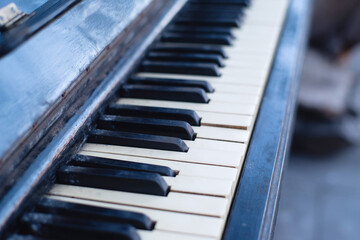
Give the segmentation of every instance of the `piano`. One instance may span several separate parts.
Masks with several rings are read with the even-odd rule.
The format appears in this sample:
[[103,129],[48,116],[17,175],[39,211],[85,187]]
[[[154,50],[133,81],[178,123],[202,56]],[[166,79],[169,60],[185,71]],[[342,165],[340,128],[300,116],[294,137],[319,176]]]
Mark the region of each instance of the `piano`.
[[282,176],[290,143],[296,105],[297,88],[307,37],[311,8],[311,0],[88,0],[66,1],[62,0],[10,1],[5,0],[0,7],[0,100],[0,238],[12,240],[59,239],[170,239],[194,240],[271,239],[275,225]]

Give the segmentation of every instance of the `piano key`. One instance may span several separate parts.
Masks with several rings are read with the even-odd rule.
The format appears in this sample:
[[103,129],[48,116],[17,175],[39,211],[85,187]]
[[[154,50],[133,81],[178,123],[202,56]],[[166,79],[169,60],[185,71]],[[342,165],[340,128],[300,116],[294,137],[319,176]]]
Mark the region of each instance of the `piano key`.
[[278,32],[279,32],[281,28],[277,26],[255,25],[254,26],[248,27],[244,26],[244,27],[240,29],[236,29],[232,28],[231,31],[233,36],[238,40],[252,40],[258,43],[263,42],[264,40],[268,41],[272,41],[277,39],[278,37]]
[[[215,84],[217,91],[207,95],[213,101],[227,102],[238,103],[248,103],[257,104],[259,100],[260,100],[258,96],[262,93],[262,89],[260,87],[248,86],[234,86],[227,84]],[[203,90],[204,88],[208,89],[213,87],[207,82],[200,80],[190,80],[174,78],[160,78],[162,77],[156,78],[138,77],[136,78],[145,79],[140,81],[142,83],[148,81],[148,79],[151,84],[154,80],[154,83],[166,84],[171,85],[174,81],[174,84],[182,84],[190,86],[197,86],[204,85]],[[232,92],[235,94],[228,94]],[[244,94],[238,94],[242,92]],[[221,92],[227,93],[225,94]]]
[[[224,34],[233,37],[232,30],[231,28],[223,27],[208,27],[190,26],[172,25],[168,27],[167,26],[166,31],[175,32],[190,33],[194,33],[201,34],[205,33],[209,34],[213,33]],[[194,13],[197,14],[198,14],[198,12]]]
[[[192,75],[167,74],[155,73],[138,73],[137,76],[141,77],[173,79],[175,80],[180,79],[196,81],[207,81],[216,89],[216,93],[220,92],[229,93],[243,94],[254,95],[260,95],[262,91],[262,85],[264,85],[265,79],[260,79],[260,77],[257,77],[256,80],[252,77],[241,78],[236,81],[235,77],[232,77],[232,79],[226,78],[226,76],[222,76],[219,81],[219,78],[207,77]],[[247,80],[245,83],[241,80]]]
[[145,215],[141,213],[123,210],[118,210],[100,207],[91,206],[87,205],[52,199],[47,198],[43,198],[36,206],[36,211],[49,214],[73,218],[81,218],[91,220],[98,220],[107,222],[128,224],[138,229],[149,230],[153,230],[155,223],[150,218]]
[[215,4],[228,5],[247,6],[249,4],[250,0],[191,0],[191,3],[202,4]]
[[192,194],[196,194],[219,197],[228,198],[232,196],[233,189],[234,185],[233,186],[233,181],[219,179],[205,178],[196,177],[188,176],[178,176],[174,178],[168,177],[163,177],[167,183],[171,188],[170,192],[188,193]]
[[187,17],[179,17],[175,19],[175,23],[181,25],[207,26],[222,27],[240,27],[240,21],[236,19],[219,18],[217,19],[203,19]]
[[146,172],[157,173],[163,176],[176,177],[177,173],[169,167],[162,166],[146,163],[139,163],[131,161],[117,160],[113,160],[106,158],[101,158],[77,154],[69,163],[70,165],[77,166],[89,167],[98,168],[112,169],[123,170],[130,170],[135,171]]
[[93,143],[113,144],[115,145],[135,147],[141,148],[158,149],[171,151],[186,152],[188,151],[188,148],[184,142],[180,138],[159,136],[147,134],[132,133],[126,132],[115,131],[96,129],[91,131],[88,137],[87,141]]
[[46,240],[43,238],[38,237],[31,235],[25,235],[15,234],[11,234],[11,235],[6,237],[6,240]]
[[141,193],[162,196],[166,196],[170,189],[166,182],[160,174],[154,173],[143,172],[123,170],[106,169],[74,166],[62,166],[57,172],[57,182],[64,184],[105,189]]
[[209,54],[189,53],[183,53],[163,52],[152,52],[148,53],[147,58],[148,59],[156,61],[177,61],[181,62],[212,63],[216,64],[220,67],[224,67],[224,64],[221,56],[214,54]]
[[[205,18],[210,19],[208,18],[221,19],[228,19],[240,21],[244,15],[240,12],[236,11],[231,11],[227,10],[221,13],[220,12],[215,10],[216,9],[209,8],[211,9],[200,10],[202,11],[196,10],[189,10],[184,12],[180,12],[178,16],[181,18],[197,18],[195,17],[201,18]],[[215,27],[218,28],[227,28],[225,27]]]
[[106,222],[66,217],[61,217],[49,214],[37,213],[25,213],[21,219],[21,222],[28,227],[28,231],[39,236],[52,239],[109,239],[140,240],[139,236],[135,229],[131,225],[123,224],[117,224]]
[[136,156],[123,155],[108,153],[87,151],[83,150],[78,153],[84,155],[110,159],[115,160],[124,161],[122,160],[130,161],[134,163],[154,164],[163,166],[168,167],[172,169],[177,172],[179,176],[190,176],[206,178],[211,178],[231,180],[233,181],[236,179],[237,171],[235,168],[207,165],[172,161],[161,159],[140,157]]
[[[189,176],[182,176],[182,175],[175,178],[172,176],[164,176],[163,179],[171,188],[171,191],[178,192],[184,192],[196,194],[211,195],[215,196],[226,197],[230,195],[232,190],[232,181],[225,180],[204,178],[197,176],[196,178]],[[111,190],[113,186],[107,182],[103,181],[101,177],[95,176],[96,179],[91,179],[90,182],[95,181],[100,182],[95,184],[106,186],[99,188],[109,189]],[[91,187],[98,187],[90,183],[89,183],[77,183],[73,185],[87,186],[87,184]],[[91,165],[91,168],[103,169],[101,164]],[[101,158],[97,158],[98,161],[108,162],[112,160]],[[118,161],[112,159],[113,165]],[[61,181],[59,182],[65,183],[69,183],[68,179],[66,182]],[[131,188],[130,184],[127,184],[126,188],[127,187]],[[125,177],[125,180],[133,181],[131,180]],[[108,165],[106,169],[111,169]],[[71,179],[71,181],[75,181],[76,179]],[[164,193],[166,192],[164,187],[163,192]],[[139,172],[140,176],[143,172]],[[145,175],[145,180],[148,180]],[[115,181],[122,181],[120,179]],[[130,191],[135,192],[134,189]],[[154,189],[150,188],[149,191]],[[107,185],[111,185],[108,188]],[[114,190],[118,189],[113,189]]]
[[244,104],[221,102],[209,102],[209,104],[194,103],[169,101],[153,100],[143,99],[121,98],[116,102],[119,104],[137,105],[153,107],[177,108],[181,108],[185,109],[194,110],[198,113],[201,111],[207,112],[220,113],[224,113],[244,115],[250,115],[250,116],[254,114],[256,109],[256,105],[252,104]]
[[243,151],[244,149],[244,145],[243,143],[233,142],[224,141],[220,141],[209,139],[203,139],[197,138],[193,141],[184,140],[189,147],[190,148],[198,149],[215,150],[227,151],[232,152],[236,152]]
[[228,35],[224,34],[214,34],[216,33],[208,34],[201,34],[183,33],[171,32],[167,32],[162,36],[161,40],[164,42],[179,43],[188,43],[209,44],[230,45],[232,45],[232,37]]
[[209,99],[206,93],[202,88],[190,87],[165,86],[133,85],[126,84],[121,89],[121,93],[123,97],[137,98],[152,99],[162,100],[177,101],[187,102],[204,103],[208,103]]
[[201,120],[195,111],[186,109],[161,108],[155,107],[138,106],[112,103],[108,106],[107,112],[108,114],[119,115],[131,116],[138,117],[143,117],[163,119],[174,120],[185,121],[194,126],[199,126]]
[[141,77],[137,76],[133,76],[127,81],[132,84],[152,85],[167,86],[176,86],[191,87],[195,87],[202,88],[205,92],[210,93],[214,92],[214,89],[209,82],[205,81],[193,80],[175,79],[157,78]]
[[142,62],[140,69],[143,71],[152,72],[175,73],[190,74],[210,76],[219,76],[221,75],[218,68],[216,64],[206,63],[200,63],[178,62],[172,62],[152,61],[146,60]]
[[120,204],[139,207],[185,213],[201,215],[206,216],[223,217],[227,210],[229,201],[225,198],[182,193],[170,192],[167,197],[158,196],[145,194],[133,193],[84,187],[74,186],[69,185],[55,184],[53,188],[50,190],[49,194],[52,195],[77,198],[81,199],[97,201],[108,203]]
[[[280,27],[282,22],[284,18],[284,14],[286,14],[286,9],[288,5],[289,1],[281,1],[267,2],[255,3],[255,1],[254,0],[254,5],[249,9],[249,13],[246,18],[244,22],[244,25],[251,26],[256,24],[259,25],[276,25]],[[273,10],[272,12],[268,11],[268,10],[270,6]]]
[[[197,138],[192,141],[187,140],[183,140],[184,144],[186,144],[189,148],[189,149],[193,149],[200,150],[198,149],[215,150],[231,152],[239,152],[243,151],[244,147],[244,144],[235,142],[221,141],[214,140],[210,139],[205,139]],[[152,148],[155,149],[157,148]],[[143,149],[146,150],[148,149]]]
[[200,111],[198,111],[202,119],[202,125],[205,126],[221,127],[228,128],[242,129],[246,130],[251,128],[254,122],[254,118],[252,116],[240,115],[233,114],[219,113]]
[[249,129],[251,126],[253,121],[251,116],[229,114],[217,113],[205,112],[197,111],[201,115],[201,119],[198,114],[192,110],[186,110],[174,108],[162,108],[133,105],[119,104],[114,103],[110,105],[108,110],[109,114],[124,114],[132,116],[149,117],[155,117],[163,119],[177,119],[185,121],[194,126],[199,126],[201,121],[203,126],[208,126],[225,127],[241,129]]
[[256,71],[253,69],[249,69],[242,68],[238,69],[238,76],[224,74],[220,77],[203,76],[195,75],[173,74],[165,73],[161,73],[141,72],[137,74],[137,76],[146,77],[172,78],[173,77],[182,79],[201,80],[207,81],[213,85],[216,89],[215,84],[230,84],[235,87],[238,85],[241,86],[247,85],[250,86],[264,86],[266,80],[267,72]]
[[269,65],[270,65],[271,60],[271,56],[254,56],[244,55],[246,54],[240,55],[240,54],[236,57],[234,57],[225,61],[225,63],[226,67],[230,69],[235,68],[245,68],[249,67],[250,68],[254,68],[259,67],[259,69],[261,69],[265,68]]
[[211,14],[216,12],[220,15],[226,16],[225,15],[229,14],[232,16],[244,16],[243,8],[237,8],[226,6],[216,5],[218,6],[207,6],[206,9],[204,5],[192,5],[192,7],[191,8],[186,6],[184,8],[184,13],[183,13],[183,11],[178,14],[184,14],[185,14],[186,11],[189,14],[195,14],[196,17],[196,13],[202,12]]
[[[155,221],[156,223],[154,230],[148,233],[160,232],[165,231],[169,233],[173,232],[176,233],[182,233],[195,235],[199,236],[216,237],[221,236],[222,226],[225,220],[220,218],[187,214],[165,211],[154,209],[144,208],[124,205],[118,204],[106,203],[97,201],[93,201],[75,198],[71,198],[65,197],[60,196],[48,195],[48,198],[57,200],[86,205],[106,208],[126,211],[141,212],[145,214]],[[139,234],[142,236],[140,231]]]
[[233,152],[219,150],[207,149],[202,149],[190,148],[187,153],[170,151],[157,150],[137,148],[117,146],[113,145],[97,144],[86,143],[82,149],[84,151],[106,153],[109,153],[123,155],[136,156],[143,157],[153,159],[161,159],[173,161],[212,165],[218,166],[233,167],[235,168],[240,166],[242,163],[244,155],[245,147],[238,149],[240,151],[236,152],[232,151]]
[[140,234],[141,239],[148,240],[170,240],[168,239],[175,240],[214,240],[217,238],[201,237],[203,236],[190,235],[175,233],[166,232],[162,231],[156,231],[149,233],[146,231],[139,231],[139,236]]
[[160,42],[156,44],[155,44],[153,48],[152,49],[153,51],[162,52],[167,52],[172,51],[170,52],[189,53],[212,54],[216,54],[220,55],[224,58],[227,58],[227,55],[223,49],[219,46],[198,45],[183,45],[179,44],[167,43]]
[[[211,103],[216,102],[229,103],[248,104],[254,105],[258,105],[261,99],[259,98],[260,93],[258,92],[254,93],[257,95],[251,95],[247,93],[243,94],[237,94],[229,92],[225,93],[220,91],[220,92],[213,93],[208,95],[210,99]],[[241,90],[244,91],[250,87],[245,87],[246,88]],[[254,88],[250,89],[253,90]]]
[[175,137],[188,140],[195,140],[195,133],[192,128],[191,125],[184,121],[170,120],[151,118],[128,117],[124,116],[102,115],[97,122],[97,128],[102,129],[118,131],[125,131],[135,133],[140,133],[147,134],[164,136]]
[[194,131],[196,132],[197,138],[211,139],[215,140],[230,141],[244,143],[248,143],[250,138],[250,131],[246,130],[238,129],[234,129],[219,127],[206,126],[202,126],[200,127],[193,127]]

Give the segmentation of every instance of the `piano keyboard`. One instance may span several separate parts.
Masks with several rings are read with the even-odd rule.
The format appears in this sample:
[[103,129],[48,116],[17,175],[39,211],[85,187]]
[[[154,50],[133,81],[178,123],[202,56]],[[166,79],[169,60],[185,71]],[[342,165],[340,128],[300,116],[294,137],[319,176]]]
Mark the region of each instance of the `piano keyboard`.
[[250,138],[277,46],[288,4],[288,0],[253,0],[249,6],[245,0],[190,0],[165,30],[159,41],[154,44],[140,64],[138,69],[121,88],[121,97],[109,106],[104,114],[98,119],[96,129],[92,130],[86,142],[79,153],[57,172],[57,182],[32,212],[25,213],[21,219],[21,231],[12,235],[7,239],[73,239],[77,238],[100,239],[175,239],[190,240],[221,239]]

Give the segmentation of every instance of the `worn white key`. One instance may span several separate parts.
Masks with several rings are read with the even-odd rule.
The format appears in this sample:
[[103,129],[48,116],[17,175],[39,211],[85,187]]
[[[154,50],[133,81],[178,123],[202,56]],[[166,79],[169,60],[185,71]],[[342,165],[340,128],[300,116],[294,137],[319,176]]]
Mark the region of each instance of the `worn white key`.
[[229,201],[225,198],[180,193],[170,192],[166,197],[162,196],[157,196],[146,194],[131,193],[118,191],[108,190],[93,188],[73,186],[69,185],[55,184],[53,188],[50,190],[49,194],[52,195],[77,198],[110,203],[141,207],[178,212],[217,217],[221,217],[225,216]]
[[141,239],[146,240],[191,240],[214,240],[218,238],[213,238],[200,236],[183,234],[179,233],[175,233],[162,231],[153,231],[137,230],[141,238]]
[[193,141],[187,140],[183,140],[190,149],[198,149],[198,150],[202,149],[207,150],[217,150],[229,152],[244,153],[246,145],[245,144],[236,142],[220,141],[209,139],[205,139],[197,138]]
[[193,103],[183,102],[167,101],[157,100],[139,99],[125,98],[121,98],[116,102],[119,104],[127,104],[147,106],[151,106],[171,108],[176,108],[189,109],[197,111],[215,112],[220,113],[226,113],[244,115],[253,115],[255,112],[255,105],[251,104],[244,104],[224,103],[216,102],[212,103],[211,100],[208,104],[200,103]]
[[231,58],[224,60],[225,67],[230,69],[233,68],[238,68],[250,66],[254,67],[257,66],[262,65],[266,65],[270,63],[272,59],[272,57],[270,54],[266,56],[255,56],[251,54],[239,54],[233,53],[235,54],[230,54]]
[[247,143],[249,141],[250,137],[250,130],[234,129],[217,127],[205,126],[192,126],[197,135],[197,138],[214,139],[216,140],[231,141],[243,143]]
[[261,86],[255,85],[259,83],[257,82],[253,83],[253,85],[247,84],[239,85],[241,84],[223,83],[212,83],[212,85],[217,93],[226,94],[230,93],[232,94],[243,95],[243,94],[247,96],[250,95],[258,99],[256,100],[260,100],[259,93],[261,92],[262,88]]
[[236,152],[223,151],[207,149],[198,149],[190,148],[187,153],[181,152],[158,150],[140,148],[117,146],[113,145],[97,144],[87,143],[83,146],[82,150],[86,151],[97,152],[110,153],[124,155],[137,156],[151,158],[155,158],[167,160],[177,161],[211,165],[219,166],[232,167],[238,167],[242,162],[245,153],[240,151]]
[[152,164],[170,167],[172,170],[177,171],[179,176],[189,176],[207,178],[223,179],[228,180],[235,181],[237,173],[237,169],[228,167],[215,166],[199,164],[179,162],[160,159],[148,158],[115,154],[98,152],[80,151],[79,154],[92,156],[112,159],[117,160],[121,160],[135,162],[139,163]]
[[250,129],[253,125],[254,119],[252,116],[241,115],[231,114],[218,113],[206,112],[197,111],[198,114],[201,118],[201,124],[205,126],[223,127],[226,128],[246,129]]
[[169,177],[164,176],[164,178],[167,183],[171,188],[171,192],[187,193],[204,195],[221,197],[228,198],[231,196],[233,189],[233,181],[217,179],[205,178],[187,176],[183,176]]
[[106,208],[108,209],[112,209],[129,211],[143,213],[156,222],[154,230],[173,232],[192,234],[211,237],[218,237],[221,235],[222,227],[224,223],[224,219],[213,217],[194,215],[153,209],[130,206],[126,205],[107,203],[96,201],[85,200],[83,199],[65,197],[48,195],[48,198],[61,201],[74,203]]
[[259,88],[257,92],[253,95],[249,94],[245,94],[225,93],[217,92],[213,93],[209,93],[207,94],[210,99],[212,103],[215,102],[224,102],[242,104],[247,104],[256,105],[259,103],[260,99],[261,89]]

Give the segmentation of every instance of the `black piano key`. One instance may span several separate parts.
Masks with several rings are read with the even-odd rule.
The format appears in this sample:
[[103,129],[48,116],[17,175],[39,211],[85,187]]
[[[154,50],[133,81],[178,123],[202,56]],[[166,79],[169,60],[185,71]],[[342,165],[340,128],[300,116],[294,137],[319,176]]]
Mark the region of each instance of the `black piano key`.
[[178,43],[187,43],[208,44],[212,44],[225,45],[229,46],[232,45],[232,41],[233,39],[231,36],[222,34],[205,34],[185,33],[167,32],[162,35],[161,41],[165,42]]
[[242,19],[244,15],[242,11],[234,11],[230,9],[226,9],[223,11],[220,10],[216,11],[219,8],[207,8],[209,9],[195,10],[190,10],[180,12],[178,16],[181,17],[196,17],[200,18],[205,17],[211,17],[219,19],[220,18],[228,19],[232,19],[241,20]]
[[127,170],[145,172],[157,173],[163,176],[175,177],[177,173],[168,167],[150,164],[131,162],[130,161],[118,160],[89,156],[77,154],[69,163],[70,165],[88,167],[99,168],[110,169],[123,170]]
[[174,86],[193,87],[200,88],[204,90],[204,91],[208,93],[212,93],[215,91],[211,84],[208,81],[198,80],[176,79],[164,78],[140,77],[138,76],[131,76],[128,81],[131,84],[151,85],[166,86]]
[[188,148],[182,139],[173,137],[155,136],[157,135],[144,134],[125,132],[96,129],[95,129],[90,132],[87,141],[91,143],[110,144],[114,145],[123,146],[143,148],[164,150],[173,151],[183,152],[187,152]]
[[175,19],[175,23],[181,25],[200,26],[205,26],[224,27],[239,27],[241,26],[241,22],[237,19],[219,18],[215,19],[211,18],[202,18],[184,17],[180,17]]
[[102,129],[112,130],[119,131],[124,131],[164,136],[175,137],[188,140],[195,140],[195,133],[190,125],[186,121],[168,120],[151,118],[129,117],[125,116],[103,115],[98,119],[97,124],[97,128]]
[[216,54],[220,55],[224,58],[228,58],[228,56],[224,50],[219,46],[213,46],[215,45],[209,46],[205,45],[201,46],[185,46],[162,43],[161,42],[157,44],[152,48],[152,51],[163,52],[170,52],[187,53],[191,53],[212,54]]
[[233,15],[238,15],[243,16],[244,14],[244,8],[243,6],[223,5],[219,5],[215,4],[206,6],[202,4],[190,4],[186,6],[185,6],[180,13],[181,14],[185,13],[189,13],[193,14],[197,12],[211,13],[216,12],[220,15],[224,16],[228,14]]
[[146,60],[142,62],[140,70],[147,72],[169,73],[184,74],[196,75],[213,76],[221,76],[217,65],[216,64],[206,63],[202,63],[172,62],[168,62],[150,61]]
[[191,0],[190,3],[207,4],[205,5],[211,4],[228,5],[236,5],[247,6],[250,2],[250,0]]
[[147,55],[147,59],[158,61],[172,61],[187,62],[208,63],[214,63],[218,65],[220,67],[224,67],[224,63],[223,62],[222,57],[216,54],[208,54],[188,53],[184,53],[164,52],[149,52]]
[[37,236],[53,239],[58,239],[62,240],[66,239],[70,240],[87,239],[95,240],[102,239],[116,240],[120,239],[125,240],[141,240],[135,228],[127,224],[112,223],[100,221],[89,220],[67,217],[53,216],[55,215],[40,213],[27,213],[22,216],[21,221],[22,225],[24,225],[28,232]]
[[[192,12],[188,11],[178,15],[175,21],[177,20],[188,19],[192,19],[196,21],[200,19],[202,23],[203,22],[211,21],[212,22],[222,22],[226,21],[228,22],[232,22],[235,24],[240,24],[242,20],[242,14],[234,12],[227,12],[227,14],[223,14],[215,11],[215,8],[214,10],[204,11],[196,11]],[[214,26],[210,25],[206,27],[228,27],[226,28],[236,27],[235,25],[231,26],[230,25],[226,26],[223,25],[219,26]]]
[[154,222],[150,218],[143,214],[129,211],[119,210],[85,205],[44,198],[38,203],[36,207],[36,211],[53,215],[74,218],[80,218],[90,220],[97,220],[109,222],[114,223],[128,224],[133,226],[138,229],[151,230],[154,228]]
[[121,96],[124,97],[135,98],[150,99],[161,100],[178,101],[187,102],[204,103],[208,103],[210,100],[204,90],[200,88],[192,87],[163,86],[139,85],[134,85],[126,84],[121,89]]
[[131,116],[140,117],[145,117],[163,119],[175,120],[179,120],[188,122],[191,126],[200,126],[201,122],[201,119],[194,110],[182,109],[166,108],[156,107],[138,106],[121,104],[111,103],[108,108],[107,111],[108,114],[119,115]]
[[217,34],[226,35],[232,37],[234,37],[232,33],[231,28],[219,27],[207,27],[191,26],[171,25],[165,30],[168,32],[188,33],[195,34],[193,33],[202,34]]
[[79,186],[112,190],[148,194],[162,196],[166,196],[169,191],[169,187],[161,175],[156,173],[143,172],[123,170],[106,169],[74,166],[62,166],[57,172],[57,180],[59,183]]
[[37,237],[38,236],[28,235],[13,234],[11,235],[6,237],[6,240],[46,240],[48,239]]

